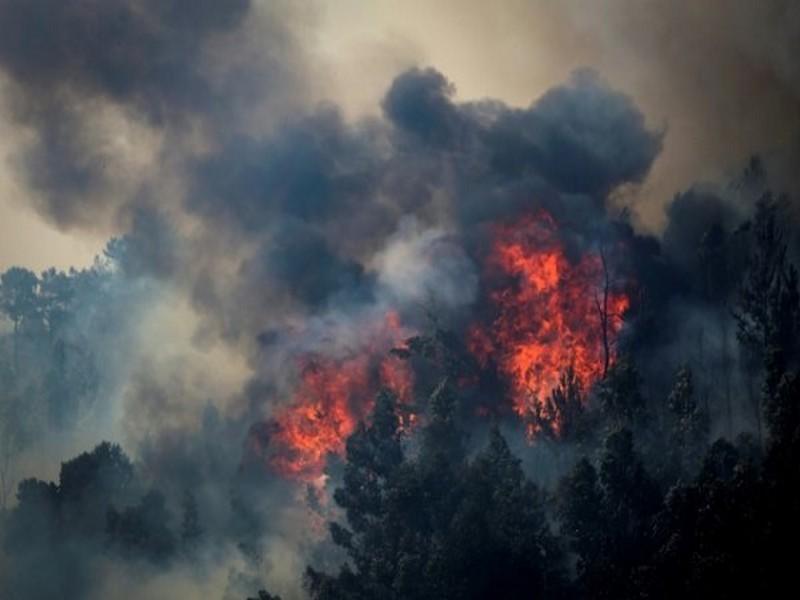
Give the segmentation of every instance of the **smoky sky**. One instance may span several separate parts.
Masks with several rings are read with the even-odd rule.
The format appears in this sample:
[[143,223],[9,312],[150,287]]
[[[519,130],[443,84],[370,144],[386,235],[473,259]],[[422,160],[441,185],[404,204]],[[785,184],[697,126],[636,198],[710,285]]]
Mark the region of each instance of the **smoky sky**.
[[[131,168],[112,143],[119,121],[171,138],[160,147],[148,151],[164,154],[157,160],[177,161],[186,153],[185,137],[191,130],[202,136],[207,130],[214,139],[236,131],[250,102],[267,103],[273,91],[289,88],[295,79],[291,61],[277,59],[292,43],[288,31],[281,23],[265,18],[259,21],[257,49],[245,21],[253,12],[250,1],[208,2],[114,0],[81,2],[3,2],[0,6],[0,65],[10,81],[7,93],[12,118],[35,133],[33,142],[14,156],[15,167],[38,194],[38,210],[61,227],[92,227],[92,220],[102,222],[105,212],[142,199],[141,184],[120,188],[120,172]],[[117,124],[102,123],[98,114],[111,110],[116,114]],[[238,47],[230,48],[230,35],[239,39]],[[133,173],[134,180],[147,178],[144,173]],[[252,51],[249,65],[240,58]]]
[[187,172],[191,181],[184,208],[214,227],[253,242],[258,249],[241,264],[238,281],[266,306],[278,294],[289,295],[295,307],[314,312],[352,301],[366,301],[380,295],[368,270],[404,218],[413,216],[423,228],[443,228],[467,240],[485,223],[545,207],[568,224],[563,235],[578,244],[591,242],[604,227],[606,195],[617,186],[642,180],[659,151],[662,133],[647,129],[642,114],[625,95],[609,88],[598,74],[581,71],[526,109],[512,109],[500,102],[458,103],[446,76],[430,67],[400,73],[384,95],[382,119],[348,124],[334,107],[324,106],[293,120],[263,140],[235,140],[193,163]]
[[[465,311],[475,299],[479,255],[490,223],[545,209],[564,224],[560,235],[574,256],[608,233],[607,197],[618,185],[641,183],[659,154],[665,133],[647,126],[644,116],[626,92],[613,89],[600,74],[586,69],[564,74],[562,82],[522,109],[491,98],[478,101],[459,101],[455,85],[433,64],[397,72],[384,91],[376,115],[352,120],[333,102],[309,103],[301,80],[309,74],[290,9],[272,10],[246,2],[115,2],[1,4],[0,67],[8,80],[13,117],[35,134],[16,156],[16,166],[37,190],[37,211],[63,227],[82,229],[109,218],[120,234],[105,250],[135,287],[143,279],[160,291],[153,298],[180,296],[189,306],[196,331],[184,342],[191,348],[225,348],[245,360],[258,378],[270,379],[286,357],[258,340],[291,338],[299,319],[313,318],[308,340],[334,338],[364,315],[379,313],[394,303],[411,312],[428,302]],[[153,155],[139,173],[126,155],[109,152],[108,138],[119,125],[149,132],[140,150]],[[431,262],[401,277],[389,271],[399,255]],[[124,402],[136,403],[137,392]],[[259,127],[259,114],[269,123]]]
[[[669,128],[653,127],[629,94],[610,85],[601,72],[585,69],[563,74],[562,82],[520,108],[496,99],[462,101],[447,73],[425,64],[392,74],[373,115],[353,120],[333,102],[310,102],[304,80],[313,73],[298,37],[297,15],[281,4],[268,7],[243,0],[231,2],[131,1],[0,2],[0,68],[6,79],[11,118],[33,134],[14,156],[16,170],[36,189],[36,210],[60,227],[82,229],[110,220],[120,235],[107,249],[129,278],[151,277],[186,299],[201,321],[196,338],[243,346],[254,369],[263,358],[264,346],[256,341],[297,317],[348,314],[404,296],[422,302],[420,293],[398,294],[396,278],[380,271],[393,263],[386,256],[433,256],[444,239],[456,259],[443,261],[440,269],[414,271],[429,283],[441,275],[442,299],[454,306],[468,306],[476,292],[472,284],[456,299],[457,281],[474,281],[485,225],[545,208],[563,225],[561,234],[569,252],[576,255],[609,234],[609,196],[619,188],[644,183],[669,137]],[[721,199],[692,192],[675,201],[664,241],[672,260],[686,262],[681,249],[694,243],[705,225],[716,218],[732,224]],[[141,172],[129,156],[108,145],[116,126],[144,131],[141,152],[150,156]]]
[[[365,346],[365,333],[391,308],[420,328],[432,309],[462,325],[480,305],[482,262],[493,226],[545,210],[555,217],[567,255],[577,260],[587,250],[621,242],[620,269],[652,293],[648,300],[677,324],[661,340],[644,327],[631,334],[631,348],[646,342],[660,349],[650,357],[654,370],[672,362],[676,340],[701,318],[700,301],[691,295],[698,247],[712,224],[731,232],[749,216],[753,204],[725,186],[691,186],[671,201],[662,238],[637,231],[617,202],[625,193],[643,188],[669,146],[674,126],[651,119],[636,99],[642,91],[617,85],[621,77],[571,63],[553,85],[524,101],[508,101],[503,94],[463,95],[445,67],[425,60],[408,61],[385,77],[369,112],[355,116],[329,92],[338,76],[313,63],[314,14],[288,3],[241,0],[0,0],[0,82],[7,119],[21,132],[11,154],[11,169],[31,190],[32,209],[63,231],[113,235],[100,259],[115,264],[109,288],[83,303],[79,326],[103,370],[102,427],[90,419],[79,439],[110,433],[127,443],[145,481],[162,486],[174,500],[186,486],[199,487],[198,499],[220,555],[229,551],[234,530],[269,531],[267,547],[294,557],[303,543],[287,532],[301,518],[290,491],[246,461],[248,440],[270,437],[264,420],[290,397],[296,355],[324,351],[345,353]],[[760,57],[794,98],[797,70],[760,32],[747,56]],[[639,22],[616,13],[596,29],[617,33],[618,24],[637,26],[619,45],[624,48],[648,46],[645,9]],[[570,2],[567,10],[590,22],[600,9]],[[358,81],[336,81],[357,96]],[[244,517],[230,506],[257,506]],[[665,63],[681,62],[666,52]]]
[[190,2],[181,0],[132,2],[115,0],[110,2],[97,1],[56,3],[43,1],[20,3],[11,1],[2,3],[2,42],[0,49],[3,65],[15,80],[34,91],[74,90],[78,93],[99,94],[130,104],[150,118],[160,121],[168,116],[181,117],[185,112],[207,109],[220,101],[199,70],[200,55],[208,38],[218,32],[234,28],[249,11],[250,1],[243,0],[221,3],[210,1]]

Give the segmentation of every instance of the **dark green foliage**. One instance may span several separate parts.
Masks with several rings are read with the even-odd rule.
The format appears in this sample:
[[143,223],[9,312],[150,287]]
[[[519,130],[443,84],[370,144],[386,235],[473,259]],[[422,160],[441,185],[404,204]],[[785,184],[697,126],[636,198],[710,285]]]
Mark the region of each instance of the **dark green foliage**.
[[[434,320],[432,334],[414,336],[392,352],[413,367],[418,402],[400,407],[391,392],[380,393],[371,416],[350,437],[335,502],[342,511],[329,529],[338,554],[321,545],[312,560],[344,559],[338,570],[306,569],[306,590],[314,600],[541,598],[628,599],[783,597],[794,593],[795,551],[800,525],[800,384],[797,368],[800,333],[800,295],[781,203],[764,194],[750,223],[739,228],[723,215],[698,223],[676,271],[686,282],[659,282],[672,268],[655,268],[660,246],[652,239],[641,289],[631,291],[632,311],[618,346],[630,351],[610,363],[604,379],[586,390],[568,364],[534,421],[539,448],[519,450],[529,474],[541,482],[543,461],[569,471],[552,491],[534,485],[499,430],[510,408],[501,398],[505,387],[489,356],[487,367],[479,367],[460,334],[446,331]],[[263,466],[237,474],[226,519],[203,520],[194,491],[203,491],[203,509],[213,511],[215,499],[199,476],[189,479],[193,490],[170,500],[155,489],[145,493],[132,464],[118,446],[106,443],[63,464],[57,483],[28,479],[19,484],[16,507],[6,507],[13,454],[37,442],[47,427],[67,427],[82,415],[81,404],[95,394],[100,377],[93,337],[120,324],[103,307],[111,274],[100,267],[82,271],[33,273],[16,267],[0,275],[0,312],[5,320],[0,341],[0,526],[12,598],[87,598],[97,564],[133,560],[137,572],[152,572],[181,560],[202,565],[216,541],[226,552],[232,539],[247,562],[246,571],[231,570],[229,593],[259,589],[267,551],[272,488],[262,487]],[[758,405],[758,438],[748,433],[709,443],[710,431],[734,434],[732,398],[744,398],[736,383],[764,381]],[[686,314],[705,325],[709,314],[718,321],[709,331],[711,358],[700,343],[697,357],[666,330]],[[748,359],[738,363],[726,340],[735,325]],[[486,428],[472,417],[478,410],[494,419],[486,442],[477,445]],[[670,350],[648,355],[648,345],[658,333]],[[727,428],[710,419],[720,414],[719,398],[727,399]],[[125,243],[110,243],[108,257],[124,260]],[[321,515],[327,507],[315,487],[310,506]],[[753,163],[745,179],[760,180],[760,163]],[[402,426],[407,412],[421,425],[412,431]],[[255,600],[281,600],[263,589]],[[93,311],[82,311],[87,298],[92,298]],[[228,430],[214,424],[213,437]],[[729,306],[737,290],[734,319]],[[690,361],[671,378],[675,365]],[[93,334],[83,330],[95,318]]]
[[[104,441],[94,449],[62,464],[58,484],[29,478],[18,485],[17,506],[8,513],[2,532],[2,544],[15,574],[11,582],[19,592],[18,598],[84,597],[86,586],[90,584],[93,561],[111,551],[118,556],[146,559],[161,565],[175,553],[176,540],[171,528],[171,517],[163,495],[157,491],[151,491],[136,501],[139,488],[132,463],[119,447]],[[38,569],[48,577],[34,578],[29,576]],[[128,505],[120,511],[114,507]]]
[[11,525],[19,524],[24,531],[28,516],[42,522],[49,521],[50,525],[69,535],[75,533],[84,537],[102,535],[105,527],[105,516],[112,504],[126,499],[134,474],[131,462],[118,446],[103,442],[91,452],[84,453],[72,460],[62,464],[58,485],[31,479],[21,482],[18,489],[18,504],[11,516]]
[[88,494],[97,494],[114,496],[124,491],[133,476],[133,468],[131,462],[118,445],[102,442],[91,452],[82,454],[68,462],[62,463],[59,479],[59,489],[62,496],[66,501],[83,501]]
[[10,516],[6,542],[13,545],[18,544],[22,547],[37,543],[36,535],[31,535],[30,526],[43,535],[54,535],[60,540],[74,534],[91,539],[99,540],[104,530],[106,513],[113,503],[122,499],[133,476],[132,464],[118,446],[104,442],[89,453],[84,453],[72,460],[62,464],[58,485],[33,479],[24,480],[19,484],[17,495],[18,504]]
[[599,473],[604,495],[605,518],[611,522],[611,530],[623,540],[630,536],[638,537],[645,534],[647,518],[657,510],[660,500],[658,490],[647,474],[641,460],[634,449],[632,433],[626,429],[613,433],[607,438],[604,451],[601,456]]
[[676,478],[686,475],[693,476],[697,469],[708,441],[709,429],[709,421],[707,413],[698,405],[695,394],[692,372],[688,367],[683,367],[677,372],[672,389],[667,400],[669,433],[668,444]]
[[0,310],[7,315],[14,325],[14,331],[16,335],[23,323],[35,320],[40,315],[40,307],[37,296],[38,279],[35,274],[25,268],[13,267],[0,276]]
[[[490,435],[489,445],[469,464],[464,495],[453,520],[447,547],[452,555],[445,560],[452,585],[446,596],[457,598],[519,598],[532,596],[557,597],[562,591],[561,550],[549,528],[544,509],[546,498],[523,474],[519,460],[512,454],[498,429],[494,428]],[[458,589],[459,581],[464,588]]]
[[101,536],[104,530],[104,518],[111,505],[125,499],[134,474],[132,464],[119,446],[104,441],[91,452],[85,453],[61,465],[58,489],[58,507],[62,520],[63,526],[82,536],[89,535],[93,537]]
[[429,422],[422,432],[418,457],[405,458],[392,396],[384,393],[379,397],[371,425],[360,427],[348,442],[344,486],[335,493],[336,502],[346,510],[349,525],[331,524],[332,539],[347,552],[349,559],[337,575],[328,575],[309,568],[307,575],[309,593],[316,599],[348,598],[520,598],[534,596],[557,597],[563,591],[562,555],[545,517],[543,494],[525,478],[519,460],[513,456],[499,431],[493,429],[488,446],[473,461],[466,460],[464,438],[455,416],[455,395],[444,381],[429,399]]
[[753,595],[758,598],[771,585],[753,574],[759,572],[760,554],[764,541],[760,525],[766,515],[760,515],[757,473],[730,443],[720,440],[710,450],[700,474],[694,484],[674,486],[666,496],[664,509],[657,519],[655,528],[658,548],[652,559],[647,587],[655,598],[691,597],[739,598]]
[[783,213],[779,203],[775,202],[769,193],[765,193],[758,201],[750,229],[751,249],[746,276],[741,286],[737,309],[735,315],[738,326],[737,334],[741,343],[755,356],[763,360],[767,369],[766,383],[770,392],[774,392],[787,365],[796,354],[800,327],[800,293],[798,289],[798,272],[788,257],[784,231],[782,225]]
[[638,582],[641,578],[643,560],[653,551],[649,523],[660,507],[660,495],[656,486],[648,476],[640,459],[633,447],[633,437],[629,430],[621,430],[608,435],[597,469],[586,459],[579,461],[561,485],[560,518],[563,524],[563,532],[569,538],[571,547],[578,557],[577,571],[579,588],[582,594],[592,598],[622,598],[635,597]]
[[406,340],[405,348],[392,349],[392,353],[402,358],[420,357],[436,365],[441,375],[455,379],[474,376],[477,369],[474,357],[468,352],[463,343],[454,333],[443,328],[437,323],[434,316],[430,315],[432,322],[432,332],[427,335],[417,335]]
[[[345,466],[343,487],[336,490],[334,499],[346,512],[349,528],[335,523],[331,524],[331,534],[335,543],[345,549],[362,577],[358,593],[366,597],[384,595],[388,598],[392,587],[401,541],[403,524],[396,519],[388,519],[384,513],[392,501],[393,487],[389,484],[403,464],[404,457],[399,435],[399,420],[395,411],[395,397],[384,391],[377,399],[370,425],[362,423],[347,441],[347,462]],[[307,576],[312,595],[322,598],[333,598],[351,586],[348,568],[343,570],[337,579],[309,568]],[[399,510],[403,505],[395,505]]]
[[[544,597],[610,598],[727,598],[776,596],[792,572],[791,554],[777,549],[789,547],[800,531],[800,440],[800,386],[796,377],[784,373],[775,389],[764,388],[769,439],[766,454],[750,435],[742,435],[733,443],[720,439],[708,448],[709,416],[697,400],[693,373],[687,366],[679,369],[660,409],[644,400],[639,372],[629,360],[620,359],[597,389],[598,406],[587,410],[580,401],[580,389],[567,370],[550,400],[568,420],[559,443],[569,438],[588,451],[598,438],[603,440],[595,460],[580,459],[558,488],[557,518],[559,536],[554,536],[547,521],[548,498],[525,478],[519,462],[495,427],[486,447],[470,460],[460,426],[457,396],[445,378],[426,401],[426,426],[416,433],[417,451],[407,456],[391,396],[381,396],[373,423],[360,427],[349,443],[344,487],[335,496],[346,512],[349,525],[332,524],[332,539],[347,552],[348,561],[335,576],[308,569],[307,586],[314,599]],[[564,578],[564,549],[575,557],[575,577],[571,583]],[[635,446],[634,428],[641,435],[642,455]],[[645,465],[656,466],[657,479]]]
[[597,393],[602,411],[606,419],[614,428],[631,427],[640,423],[645,414],[645,404],[640,390],[641,380],[639,373],[634,363],[628,357],[623,357],[610,367],[606,378],[599,384]]
[[37,539],[47,540],[51,542],[57,541],[59,518],[59,490],[55,484],[32,479],[27,479],[19,483],[17,494],[18,506],[11,512],[6,533],[5,543],[14,546],[18,545],[24,549],[26,542]]
[[[782,589],[795,584],[796,566],[793,554],[785,550],[795,546],[800,528],[800,425],[800,375],[793,373],[783,377],[773,397],[768,397],[766,403],[768,422],[770,429],[769,443],[764,459],[762,474],[763,513],[754,513],[754,525],[764,532],[766,540],[762,550],[762,559],[769,571],[773,596]],[[747,506],[751,514],[754,508]]]
[[781,447],[797,443],[794,437],[797,433],[797,429],[800,424],[800,403],[798,399],[798,376],[795,372],[781,377],[776,386],[774,393],[765,395],[764,402],[765,416],[770,429],[772,447]]
[[[720,438],[708,450],[694,477],[674,484],[663,496],[650,480],[634,450],[631,433],[623,430],[609,435],[596,470],[588,460],[581,460],[561,485],[560,517],[562,528],[578,558],[577,571],[580,597],[594,598],[708,598],[779,597],[794,584],[791,548],[800,532],[800,501],[796,492],[800,487],[800,422],[798,418],[800,387],[795,376],[786,376],[770,404],[782,407],[770,422],[770,442],[765,456],[749,436],[739,436],[735,445]],[[669,402],[673,413],[681,416],[694,413],[689,371],[680,371]],[[680,431],[674,440],[688,439]]]
[[176,540],[170,529],[171,514],[166,508],[164,496],[160,492],[150,491],[141,500],[138,505],[126,508],[120,512],[112,507],[108,513],[106,531],[110,545],[124,553],[145,558],[154,562],[161,562],[170,559],[175,552]]
[[[550,414],[558,415],[558,420],[550,419],[542,420],[538,425],[541,430],[552,437],[556,437],[565,442],[584,442],[589,434],[584,405],[584,396],[580,381],[572,365],[562,372],[558,386],[553,389],[548,401]],[[557,421],[559,425],[558,430],[554,430],[553,425]]]
[[82,271],[59,272],[52,269],[43,272],[40,277],[25,269],[13,267],[0,275],[0,322],[6,321],[12,325],[10,332],[0,323],[0,508],[7,505],[16,482],[12,467],[16,456],[50,428],[63,429],[75,423],[93,405],[99,384],[100,376],[89,331],[110,309],[103,287],[111,276],[110,271],[98,266]]
[[[335,501],[345,510],[350,526],[355,533],[367,536],[371,535],[371,530],[377,523],[381,516],[380,510],[385,502],[389,478],[394,475],[403,462],[403,450],[400,442],[399,421],[395,411],[395,399],[388,391],[380,394],[377,400],[370,425],[360,424],[356,431],[347,441],[347,461],[344,474],[344,486],[335,492]],[[370,556],[364,556],[363,560],[371,560]],[[347,533],[347,537],[351,538],[353,534]]]
[[52,268],[43,272],[39,281],[38,303],[40,307],[41,315],[49,332],[56,334],[60,333],[67,324],[70,318],[76,293],[76,282],[75,277]]

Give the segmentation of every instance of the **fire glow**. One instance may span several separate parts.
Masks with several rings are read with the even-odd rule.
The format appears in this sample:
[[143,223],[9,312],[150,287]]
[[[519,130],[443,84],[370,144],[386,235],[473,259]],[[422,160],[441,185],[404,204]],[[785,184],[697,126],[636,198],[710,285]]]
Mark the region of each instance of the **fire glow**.
[[369,340],[367,346],[343,358],[310,355],[300,358],[299,381],[290,404],[273,417],[278,428],[270,442],[272,449],[270,465],[280,475],[294,479],[313,480],[321,477],[329,453],[343,455],[347,437],[354,431],[359,421],[364,420],[371,411],[377,391],[383,387],[396,394],[401,405],[411,402],[413,376],[408,364],[388,352],[400,344],[409,334],[401,327],[397,313],[389,312],[380,326],[367,333]]
[[495,227],[492,246],[484,266],[491,276],[486,279],[503,282],[488,292],[493,315],[488,323],[476,323],[469,329],[468,342],[471,351],[484,367],[491,359],[509,387],[513,409],[528,425],[529,436],[535,436],[538,428],[535,423],[543,418],[551,423],[554,431],[560,431],[559,417],[547,400],[565,369],[571,366],[585,390],[603,376],[615,357],[615,343],[622,326],[622,316],[629,306],[628,297],[611,286],[602,253],[586,253],[572,263],[566,255],[554,219],[544,212],[535,217],[524,219],[514,224]]
[[[493,364],[506,386],[514,413],[525,423],[530,440],[538,434],[544,421],[556,435],[561,431],[561,415],[548,399],[570,366],[584,391],[600,379],[615,359],[616,340],[622,327],[622,316],[629,306],[628,297],[611,283],[603,253],[587,251],[575,260],[568,259],[555,221],[545,212],[509,225],[496,225],[482,271],[490,311],[484,318],[477,318],[466,332],[467,346],[484,370]],[[391,311],[378,323],[363,325],[363,346],[337,357],[311,353],[298,359],[299,379],[290,402],[273,416],[274,430],[270,440],[269,466],[283,477],[307,481],[319,480],[329,454],[344,455],[346,439],[371,412],[376,394],[382,387],[395,393],[401,406],[412,405],[414,376],[409,363],[388,352],[402,344],[412,332],[402,326],[397,312]],[[412,429],[415,415],[410,412],[401,421],[403,429]]]

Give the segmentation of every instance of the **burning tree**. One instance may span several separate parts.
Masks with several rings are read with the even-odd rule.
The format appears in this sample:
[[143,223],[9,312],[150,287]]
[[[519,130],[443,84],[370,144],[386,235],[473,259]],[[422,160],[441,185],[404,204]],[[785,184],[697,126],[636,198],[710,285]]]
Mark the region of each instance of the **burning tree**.
[[470,330],[470,348],[484,366],[491,360],[508,383],[514,411],[529,424],[529,435],[534,436],[541,431],[541,420],[552,421],[553,428],[558,432],[561,416],[547,398],[559,387],[563,370],[569,367],[582,388],[586,389],[605,376],[615,357],[615,342],[622,326],[621,316],[629,305],[628,297],[616,289],[604,253],[586,252],[573,261],[568,257],[554,219],[544,212],[513,225],[497,226],[485,267],[493,272],[489,280],[499,281],[488,292],[494,315],[489,321],[476,323]]
[[413,376],[408,364],[389,351],[400,343],[408,331],[401,327],[397,314],[389,313],[382,324],[366,326],[366,345],[348,352],[345,356],[334,357],[317,354],[303,355],[299,360],[299,380],[290,403],[273,415],[274,433],[270,440],[270,456],[268,460],[270,468],[284,476],[310,481],[321,476],[329,454],[344,454],[346,440],[355,430],[358,422],[366,417],[372,408],[371,398],[381,389],[391,390],[405,406],[410,404]]
[[420,454],[412,459],[405,454],[393,396],[387,393],[378,397],[370,425],[361,425],[348,441],[343,487],[336,491],[335,500],[346,512],[348,526],[331,524],[332,540],[346,551],[349,560],[335,576],[309,568],[307,575],[308,589],[316,600],[340,598],[460,598],[558,596],[564,586],[562,555],[544,515],[544,495],[524,477],[520,464],[497,429],[492,429],[488,446],[471,461],[467,460],[462,431],[455,415],[457,400],[446,384],[439,385],[430,401],[430,422],[421,432]]

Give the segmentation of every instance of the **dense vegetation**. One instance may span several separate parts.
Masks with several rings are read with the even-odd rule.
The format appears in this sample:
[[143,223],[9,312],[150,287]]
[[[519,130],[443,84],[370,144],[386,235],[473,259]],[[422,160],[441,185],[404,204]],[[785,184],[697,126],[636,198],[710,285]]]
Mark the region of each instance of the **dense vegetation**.
[[[330,525],[330,537],[345,559],[338,570],[309,565],[304,577],[306,592],[314,599],[579,598],[729,598],[782,596],[793,578],[791,546],[800,531],[800,380],[798,373],[799,283],[783,230],[780,204],[764,195],[751,221],[737,235],[745,235],[749,252],[740,273],[731,266],[739,244],[718,229],[707,232],[699,257],[714,264],[713,276],[727,278],[706,295],[710,305],[732,310],[749,377],[756,383],[755,425],[734,435],[711,436],[730,431],[730,390],[707,391],[708,380],[689,357],[673,376],[668,394],[653,393],[638,366],[647,350],[634,336],[594,390],[583,390],[568,368],[550,400],[563,420],[557,431],[544,431],[534,444],[548,446],[559,463],[556,484],[534,483],[535,474],[508,445],[509,424],[496,420],[487,436],[478,430],[459,383],[471,366],[458,339],[434,325],[429,334],[412,338],[401,354],[427,373],[430,389],[417,405],[422,425],[411,433],[403,427],[396,397],[385,391],[378,396],[371,416],[348,440],[343,472],[333,497],[342,517]],[[0,471],[4,546],[19,574],[10,578],[19,597],[79,597],[96,561],[109,557],[162,567],[179,561],[190,564],[205,536],[206,524],[191,489],[176,504],[139,472],[119,447],[107,443],[62,464],[58,483],[27,479],[19,483],[14,508],[8,498],[13,456],[36,441],[36,423],[45,420],[53,430],[79,418],[101,385],[88,337],[110,327],[102,299],[113,293],[113,268],[101,265],[84,272],[35,274],[14,267],[0,279],[0,308],[13,327],[2,339],[0,370],[3,390]],[[229,526],[242,552],[258,556],[259,520],[238,497],[231,500],[237,521]],[[45,580],[30,580],[36,570],[50,574]],[[268,591],[259,592],[260,600],[275,599]]]
[[[392,395],[379,396],[371,422],[361,426],[348,442],[343,484],[334,496],[348,523],[330,523],[331,538],[349,557],[338,573],[328,574],[309,567],[305,578],[310,596],[319,600],[385,598],[712,598],[773,597],[785,594],[793,582],[791,546],[800,531],[800,383],[796,369],[799,306],[796,270],[788,259],[776,204],[764,197],[751,224],[752,251],[747,270],[736,289],[735,311],[739,341],[760,363],[760,409],[766,422],[763,440],[750,433],[711,441],[708,410],[699,399],[690,363],[679,370],[667,398],[645,398],[633,355],[619,359],[591,397],[587,408],[563,412],[569,422],[557,444],[574,444],[580,456],[553,491],[546,491],[530,482],[497,426],[482,449],[473,455],[467,452],[465,428],[458,422],[458,388],[451,383],[458,360],[441,360],[448,352],[445,334],[414,342],[411,348],[426,349],[437,346],[442,379],[427,402],[427,422],[416,445],[403,442]],[[569,395],[577,393],[566,372],[562,387],[554,391],[553,401],[567,407]]]

